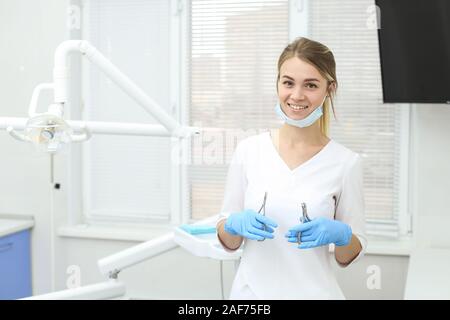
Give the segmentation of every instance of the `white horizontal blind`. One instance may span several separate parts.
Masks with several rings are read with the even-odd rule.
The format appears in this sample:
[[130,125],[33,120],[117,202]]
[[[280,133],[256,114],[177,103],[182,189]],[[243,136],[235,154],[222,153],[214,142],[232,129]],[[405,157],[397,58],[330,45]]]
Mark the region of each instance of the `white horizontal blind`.
[[279,55],[288,42],[288,0],[245,1],[229,0],[192,0],[190,16],[191,20],[191,47],[189,65],[190,84],[189,111],[189,123],[194,126],[224,128],[229,130],[213,134],[205,134],[200,141],[193,142],[191,150],[192,162],[188,169],[188,184],[190,188],[191,215],[193,220],[219,213],[222,204],[227,170],[230,158],[236,142],[235,135],[239,135],[238,140],[248,135],[256,134],[258,129],[266,129],[280,125],[274,113],[274,107],[277,100],[276,90],[277,62]]
[[[169,218],[170,210],[170,160],[170,142],[168,138],[94,135],[84,147],[85,158],[83,169],[84,185],[83,192],[85,216],[91,221],[131,221],[135,222]],[[169,65],[169,0],[92,0],[87,2],[87,20],[83,26],[87,28],[86,39],[90,42],[151,97],[164,108],[168,109],[170,92]],[[152,124],[156,122],[147,112],[104,75],[97,67],[87,62],[84,79],[85,120],[99,121],[136,122]]]
[[323,0],[319,1],[310,1],[310,38],[326,44],[335,55],[339,88],[335,106],[338,120],[331,123],[331,137],[360,154],[364,161],[364,192],[368,233],[380,233],[388,235],[396,235],[398,231],[399,202],[400,124],[400,106],[382,103],[382,89],[377,32],[370,20],[370,6],[375,5],[373,0]]

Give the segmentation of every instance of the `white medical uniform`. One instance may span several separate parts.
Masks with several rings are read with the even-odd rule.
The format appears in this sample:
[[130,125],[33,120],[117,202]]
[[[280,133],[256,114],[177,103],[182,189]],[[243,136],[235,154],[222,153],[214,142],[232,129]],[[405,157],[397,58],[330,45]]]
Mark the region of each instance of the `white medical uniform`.
[[341,221],[351,226],[353,234],[357,236],[362,246],[361,252],[352,262],[356,262],[364,253],[367,244],[364,228],[364,206],[362,184],[362,168],[360,156],[333,140],[309,160],[292,170],[284,162],[273,144],[269,131],[240,141],[236,149],[229,168],[223,206],[219,221],[233,213],[248,209],[258,211],[262,204],[265,192],[267,192],[266,209],[266,216],[277,222],[278,226],[274,232],[274,239],[267,239],[260,241],[245,239],[243,243],[243,255],[232,286],[230,299],[345,299],[335,277],[330,260],[329,245],[310,249],[298,249],[297,244],[288,242],[284,235],[292,227],[300,223],[301,203],[306,202],[309,217],[313,219],[320,216]]

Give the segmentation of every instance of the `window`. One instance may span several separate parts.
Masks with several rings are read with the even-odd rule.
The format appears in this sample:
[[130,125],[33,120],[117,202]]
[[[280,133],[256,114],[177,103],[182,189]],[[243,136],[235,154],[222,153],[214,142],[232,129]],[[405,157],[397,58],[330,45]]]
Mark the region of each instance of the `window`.
[[[83,212],[87,221],[127,221],[140,222],[160,220],[167,221],[170,217],[171,205],[170,200],[171,190],[170,139],[162,137],[149,137],[110,135],[94,135],[88,143],[83,144]],[[171,26],[170,1],[162,0],[93,0],[85,3],[84,37],[152,98],[170,113],[171,80],[169,59]],[[131,122],[152,124],[157,122],[146,111],[103,74],[95,65],[83,60],[84,73],[83,84],[84,107],[83,116],[85,120],[96,121]]]
[[[191,10],[191,52],[189,64],[190,80],[190,103],[189,107],[190,125],[221,128],[241,128],[247,134],[257,134],[247,129],[266,129],[279,126],[273,110],[276,100],[275,80],[278,56],[290,39],[303,35],[328,45],[336,57],[339,88],[335,106],[338,121],[331,122],[331,137],[361,155],[364,160],[364,188],[368,234],[397,236],[402,229],[405,233],[408,228],[406,221],[405,172],[400,165],[408,154],[404,145],[407,138],[404,105],[382,104],[382,93],[377,30],[368,23],[373,2],[369,0],[321,1],[239,1],[225,0],[219,1],[193,0]],[[188,171],[192,219],[197,219],[219,213],[222,204],[228,160],[231,154],[226,131],[213,133],[192,147],[192,162]],[[216,149],[218,140],[224,153],[216,156],[217,163],[206,163],[203,158],[209,154],[204,150],[213,144]]]

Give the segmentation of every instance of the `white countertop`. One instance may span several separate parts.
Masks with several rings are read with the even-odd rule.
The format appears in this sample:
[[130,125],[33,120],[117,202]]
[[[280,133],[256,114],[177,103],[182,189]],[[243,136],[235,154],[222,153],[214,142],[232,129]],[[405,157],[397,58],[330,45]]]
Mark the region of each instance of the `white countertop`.
[[0,215],[0,238],[8,235],[28,229],[33,227],[34,226],[34,222],[32,218],[33,217],[20,217],[14,218],[10,217],[6,218],[2,218]]

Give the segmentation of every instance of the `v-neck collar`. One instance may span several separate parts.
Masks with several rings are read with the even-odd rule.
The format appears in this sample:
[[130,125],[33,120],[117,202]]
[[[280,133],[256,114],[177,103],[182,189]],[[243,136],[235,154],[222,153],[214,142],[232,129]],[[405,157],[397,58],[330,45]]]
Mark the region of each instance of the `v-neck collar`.
[[273,143],[270,131],[269,130],[266,134],[266,140],[270,145],[270,147],[273,152],[275,156],[278,160],[289,173],[293,174],[319,157],[328,149],[333,142],[331,138],[328,142],[322,149],[309,159],[304,162],[296,167],[292,169],[290,169],[286,162],[283,159]]

